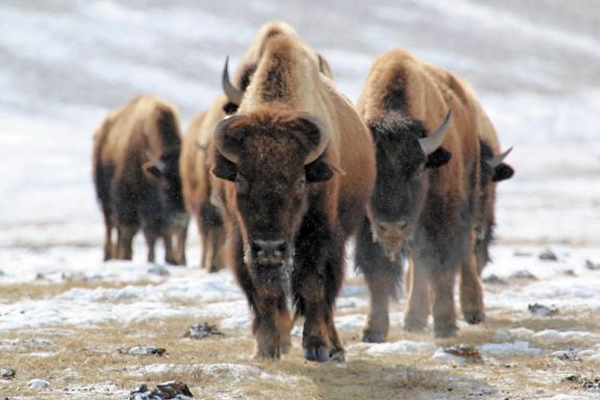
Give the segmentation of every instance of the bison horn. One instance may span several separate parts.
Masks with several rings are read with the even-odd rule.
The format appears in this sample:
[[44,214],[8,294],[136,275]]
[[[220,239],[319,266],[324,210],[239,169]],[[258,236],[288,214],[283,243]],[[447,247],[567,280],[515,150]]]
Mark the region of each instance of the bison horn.
[[500,165],[503,161],[509,154],[512,150],[513,146],[506,151],[505,152],[487,159],[484,161],[492,168],[494,168]]
[[166,166],[164,162],[159,158],[154,155],[150,150],[147,150],[146,153],[147,156],[150,161],[160,172],[164,172]]
[[228,99],[228,100],[236,105],[240,105],[241,103],[244,92],[234,86],[231,82],[229,77],[228,66],[229,57],[227,57],[224,68],[222,78],[222,88]]
[[226,128],[232,123],[236,121],[240,120],[247,117],[244,115],[233,115],[224,118],[216,125],[213,136],[214,138],[214,144],[220,154],[233,163],[237,163],[239,159],[239,156],[227,149],[225,142],[225,137],[224,137]]
[[451,115],[451,108],[447,113],[444,119],[441,124],[436,131],[432,134],[424,138],[419,139],[419,143],[425,155],[429,155],[439,148],[442,143],[443,142],[448,128]]
[[322,121],[318,117],[303,113],[299,115],[299,118],[308,122],[316,126],[320,134],[319,138],[319,142],[315,148],[308,154],[305,161],[305,165],[309,164],[315,161],[325,150],[329,142],[330,137],[328,131]]

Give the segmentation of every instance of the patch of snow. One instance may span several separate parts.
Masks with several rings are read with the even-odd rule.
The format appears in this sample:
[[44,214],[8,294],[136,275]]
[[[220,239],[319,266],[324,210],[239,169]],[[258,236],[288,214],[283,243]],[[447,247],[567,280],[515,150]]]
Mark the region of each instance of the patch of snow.
[[597,340],[599,337],[599,335],[590,332],[582,331],[559,331],[550,329],[546,330],[540,331],[532,335],[530,339],[537,340],[552,343],[568,341],[575,340]]
[[484,344],[478,347],[480,352],[489,354],[493,356],[518,355],[522,355],[537,356],[541,354],[541,350],[530,346],[529,342],[521,340],[517,340],[512,343],[492,343]]
[[365,343],[356,344],[350,347],[357,349],[367,349],[365,353],[372,356],[389,355],[398,355],[429,352],[436,350],[436,345],[431,342],[419,342],[407,340],[402,340],[396,342],[375,344]]

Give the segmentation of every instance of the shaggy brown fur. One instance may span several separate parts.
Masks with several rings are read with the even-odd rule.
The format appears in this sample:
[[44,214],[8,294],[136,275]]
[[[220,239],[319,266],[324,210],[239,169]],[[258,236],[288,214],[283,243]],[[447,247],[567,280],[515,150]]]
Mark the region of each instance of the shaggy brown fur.
[[[162,237],[165,243],[167,263],[185,264],[185,245],[188,217],[183,204],[178,166],[181,143],[177,110],[174,106],[156,97],[145,95],[136,98],[120,109],[110,113],[97,130],[94,139],[93,162],[93,176],[97,194],[104,215],[106,228],[104,259],[132,259],[132,239],[139,229],[143,229],[149,247],[148,262],[155,262],[154,247],[157,238]],[[113,229],[117,230],[117,242],[115,247],[112,238]],[[172,241],[174,237],[178,241],[174,250]]]
[[[237,278],[245,292],[254,313],[253,331],[256,337],[258,357],[277,358],[289,345],[290,322],[286,299],[286,275],[290,274],[292,293],[297,314],[305,316],[303,346],[306,359],[323,361],[332,357],[343,358],[343,348],[333,324],[333,305],[343,279],[343,260],[344,244],[363,219],[365,206],[371,194],[375,176],[373,144],[369,133],[349,102],[319,70],[319,61],[296,37],[289,35],[276,35],[267,42],[238,112],[238,118],[226,127],[219,149],[238,156],[234,163],[216,151],[213,172],[223,179],[219,183],[224,189],[225,216],[232,222],[232,260]],[[262,263],[260,243],[285,243],[285,252],[292,262]],[[330,135],[326,151],[313,163],[304,166],[304,160],[315,147],[323,131]],[[303,112],[320,119],[323,130],[301,117]]]
[[[207,157],[212,151],[212,134],[217,123],[227,115],[235,113],[239,105],[229,102],[225,96],[221,94],[211,105],[209,109],[194,119],[185,134],[180,165],[186,206],[197,222],[203,250],[200,265],[212,272],[217,271],[225,266],[227,261],[224,255],[224,249],[227,244],[227,228],[218,208],[214,202],[216,197],[213,193],[213,183],[214,177],[209,172]],[[247,88],[256,69],[258,63],[264,52],[266,42],[279,35],[297,37],[295,30],[289,25],[280,21],[272,21],[263,25],[239,65],[234,76],[234,85],[243,90]],[[311,49],[306,47],[308,54],[319,64],[321,72],[331,77],[331,71],[326,60]]]
[[227,230],[217,204],[213,203],[218,198],[213,192],[214,182],[217,178],[210,173],[210,165],[207,157],[212,151],[212,134],[217,123],[226,116],[223,107],[228,102],[225,95],[220,95],[211,105],[209,109],[193,119],[185,134],[182,149],[180,165],[183,193],[187,209],[195,217],[201,239],[202,251],[200,266],[211,272],[215,272],[225,267],[227,263],[225,252],[227,241]]
[[[437,337],[453,336],[457,330],[453,291],[456,272],[463,271],[463,311],[468,322],[477,323],[484,318],[481,282],[475,255],[476,230],[482,216],[480,136],[487,137],[493,128],[468,85],[450,72],[423,62],[403,50],[393,50],[379,57],[373,65],[358,103],[359,113],[371,128],[377,147],[378,176],[375,192],[369,208],[374,223],[369,226],[382,247],[367,242],[369,232],[361,235],[362,240],[357,245],[357,266],[363,270],[368,281],[378,282],[385,278],[390,279],[386,294],[372,292],[372,297],[391,296],[399,283],[402,271],[400,262],[387,257],[383,248],[409,249],[415,269],[410,273],[409,300],[405,316],[405,327],[410,330],[424,328],[430,309],[434,317],[434,331]],[[425,156],[418,145],[418,139],[426,136],[436,129],[450,108],[452,115],[446,137],[441,147],[429,156]],[[371,317],[364,332],[366,341],[383,341],[387,335],[387,319],[378,317],[383,323],[374,323],[375,318]],[[371,306],[371,315],[387,315],[387,303],[375,300]],[[389,238],[396,243],[386,243]]]

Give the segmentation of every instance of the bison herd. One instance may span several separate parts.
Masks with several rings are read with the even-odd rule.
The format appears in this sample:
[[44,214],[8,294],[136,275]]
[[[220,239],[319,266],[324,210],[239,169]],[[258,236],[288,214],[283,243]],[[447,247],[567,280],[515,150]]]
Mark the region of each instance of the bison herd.
[[454,296],[455,278],[460,275],[460,302],[464,319],[472,325],[485,320],[481,272],[488,259],[488,247],[493,237],[496,182],[512,177],[514,170],[502,161],[509,152],[502,153],[493,127],[469,85],[454,74],[420,60],[405,50],[392,50],[375,59],[356,107],[335,87],[330,66],[324,57],[301,41],[292,27],[279,21],[263,25],[230,81],[227,61],[221,80],[223,91],[205,111],[194,118],[182,139],[176,107],[158,98],[144,95],[108,115],[94,134],[93,178],[106,225],[104,259],[132,259],[132,238],[141,228],[148,245],[148,261],[155,261],[154,245],[159,237],[165,243],[166,263],[185,265],[185,245],[190,213],[196,221],[202,242],[201,266],[211,272],[230,267],[251,306],[257,358],[278,358],[290,349],[293,319],[304,317],[302,345],[306,359],[315,361],[342,360],[345,352],[334,325],[334,304],[343,282],[346,243],[355,237],[355,267],[364,274],[370,294],[370,309],[362,339],[367,342],[385,342],[389,329],[388,302],[397,295],[407,265],[408,298],[404,324],[406,330],[423,330],[431,313],[436,337],[453,337],[457,330]]

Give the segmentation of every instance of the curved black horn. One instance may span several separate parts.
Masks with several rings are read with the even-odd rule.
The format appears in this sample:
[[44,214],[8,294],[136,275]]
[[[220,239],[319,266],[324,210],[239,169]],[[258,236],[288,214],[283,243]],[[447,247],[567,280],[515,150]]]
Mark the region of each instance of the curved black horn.
[[419,143],[425,155],[428,155],[434,152],[441,145],[444,140],[452,113],[450,108],[441,124],[436,131],[432,134],[424,138],[419,139]]
[[487,159],[484,161],[492,168],[494,168],[500,165],[513,149],[511,146],[508,150],[503,153],[500,154]]
[[229,77],[228,66],[229,57],[227,56],[223,72],[222,79],[222,90],[226,95],[229,101],[240,106],[244,92],[234,86],[231,82]]
[[216,126],[213,134],[214,140],[214,144],[220,154],[233,163],[237,163],[239,159],[238,155],[228,150],[225,144],[224,131],[231,123],[247,117],[244,115],[235,115],[226,117],[219,122]]

